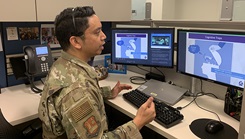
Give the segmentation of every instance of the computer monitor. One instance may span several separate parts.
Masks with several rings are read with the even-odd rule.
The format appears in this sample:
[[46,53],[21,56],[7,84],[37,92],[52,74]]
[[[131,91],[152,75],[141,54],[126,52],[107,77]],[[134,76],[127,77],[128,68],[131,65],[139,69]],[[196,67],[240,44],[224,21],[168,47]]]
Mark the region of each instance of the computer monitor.
[[111,38],[112,46],[112,50],[111,57],[112,63],[119,64],[136,65],[156,67],[165,67],[172,68],[173,66],[174,39],[174,28],[113,28]]
[[177,57],[177,72],[209,81],[227,86],[232,87],[239,89],[244,89],[245,71],[245,32],[229,31],[205,30],[201,30],[177,29],[177,42],[178,46]]

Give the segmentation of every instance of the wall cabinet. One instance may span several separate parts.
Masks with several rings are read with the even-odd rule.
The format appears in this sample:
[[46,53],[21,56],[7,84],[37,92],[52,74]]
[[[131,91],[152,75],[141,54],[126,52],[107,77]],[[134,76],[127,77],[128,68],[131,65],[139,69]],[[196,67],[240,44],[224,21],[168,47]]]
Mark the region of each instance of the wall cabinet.
[[64,9],[69,7],[88,6],[93,6],[94,9],[96,13],[99,17],[101,21],[130,21],[131,19],[131,0],[50,0],[36,0],[37,10],[37,21],[54,21],[55,17]]
[[0,0],[0,22],[4,22],[19,21],[36,21],[36,13],[35,4],[35,0]]
[[131,19],[131,0],[23,0],[19,1],[13,0],[0,0],[0,22],[11,22],[26,21],[24,22],[33,21],[44,22],[46,21],[51,22],[55,20],[56,15],[57,15],[64,9],[69,7],[86,6],[93,6],[94,10],[101,20],[102,21],[130,21]]

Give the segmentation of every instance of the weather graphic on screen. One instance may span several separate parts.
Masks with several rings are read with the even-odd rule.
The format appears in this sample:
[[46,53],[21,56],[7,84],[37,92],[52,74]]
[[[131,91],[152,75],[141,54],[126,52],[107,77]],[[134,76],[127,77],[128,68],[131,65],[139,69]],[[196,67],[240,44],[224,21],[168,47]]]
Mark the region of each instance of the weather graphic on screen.
[[243,54],[239,50],[245,49],[245,47],[241,45],[238,40],[235,43],[231,36],[220,35],[214,35],[189,33],[189,40],[187,43],[187,47],[186,49],[187,55],[191,55],[188,57],[193,57],[193,61],[188,62],[196,66],[187,66],[186,69],[190,73],[194,73],[200,76],[213,80],[219,80],[225,83],[232,84],[241,87],[243,86],[245,77],[245,65],[239,64],[240,59]]
[[144,33],[117,33],[119,34],[115,34],[116,40],[116,57],[119,58],[125,58],[142,59],[148,59],[147,55],[148,53],[148,46],[147,42],[148,34]]

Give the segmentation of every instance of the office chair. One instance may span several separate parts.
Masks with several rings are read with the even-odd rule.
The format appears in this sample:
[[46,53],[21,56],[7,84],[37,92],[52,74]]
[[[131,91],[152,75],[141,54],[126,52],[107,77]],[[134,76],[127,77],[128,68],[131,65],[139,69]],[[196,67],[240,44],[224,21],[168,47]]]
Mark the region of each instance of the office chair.
[[0,139],[32,139],[39,136],[36,135],[39,135],[42,131],[42,124],[40,120],[39,119],[26,127],[22,130],[20,130],[10,124],[5,118],[2,113],[1,108],[0,111]]
[[2,113],[1,108],[0,110],[0,139],[24,139],[24,136],[21,131],[18,130],[11,125],[5,118]]

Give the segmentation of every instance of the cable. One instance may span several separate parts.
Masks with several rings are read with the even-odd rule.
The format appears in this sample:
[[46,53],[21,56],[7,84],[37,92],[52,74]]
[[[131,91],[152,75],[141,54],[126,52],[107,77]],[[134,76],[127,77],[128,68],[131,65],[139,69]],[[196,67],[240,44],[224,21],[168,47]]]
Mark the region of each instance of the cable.
[[[185,108],[195,101],[196,98],[200,96],[202,96],[203,93],[199,92],[200,93],[196,93],[198,94],[194,96],[193,95],[189,97],[193,97],[193,100],[189,102],[189,103],[182,107],[177,107],[178,110],[181,110]],[[197,95],[200,94],[201,93],[201,95]]]
[[165,76],[162,71],[160,71],[157,67],[153,67],[160,72],[163,76]]
[[146,82],[148,81],[143,77],[139,76],[132,76],[131,78],[130,76],[130,81],[131,83],[141,85],[145,83]]
[[188,106],[196,100],[196,98],[204,95],[211,95],[216,98],[219,98],[217,96],[212,93],[209,93],[199,92],[195,95],[190,95],[192,96],[187,95],[185,96],[192,97],[193,97],[193,101],[192,99],[189,103],[182,107],[181,108],[180,106],[176,108],[179,110],[180,110],[187,107]]
[[[202,90],[195,95],[194,94],[190,97],[193,97],[193,100],[191,101],[186,105],[182,107],[177,107],[178,110],[180,110],[187,107],[188,106],[195,101],[196,104],[196,98],[204,95],[211,95],[216,98],[219,98],[217,96],[212,93],[204,93],[202,89],[202,79],[201,81],[200,79],[201,83],[200,85],[201,87],[200,89]],[[197,106],[199,107],[198,103]],[[215,114],[217,115],[216,112]],[[209,112],[211,112],[210,110]],[[212,113],[214,113],[213,111]]]
[[[221,122],[222,122],[220,118],[217,113],[216,113],[212,111],[202,107],[197,103],[196,98],[194,101],[197,106],[202,109],[211,113],[215,114],[219,120]],[[212,93],[207,93],[210,94]],[[204,93],[203,95],[205,95]]]
[[147,72],[152,72],[150,71],[140,67],[137,65],[135,66],[138,67],[138,68]]
[[42,91],[42,90],[35,86],[34,81],[34,77],[32,75],[28,75],[28,79],[30,83],[30,87],[33,92],[37,93],[41,93]]
[[211,95],[216,98],[218,98],[215,94],[211,93],[204,93],[203,90],[203,83],[201,79],[200,80],[201,84],[200,82],[200,90],[202,91],[199,91],[203,93],[203,95]]

